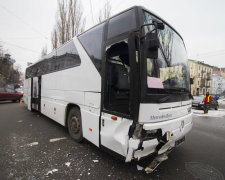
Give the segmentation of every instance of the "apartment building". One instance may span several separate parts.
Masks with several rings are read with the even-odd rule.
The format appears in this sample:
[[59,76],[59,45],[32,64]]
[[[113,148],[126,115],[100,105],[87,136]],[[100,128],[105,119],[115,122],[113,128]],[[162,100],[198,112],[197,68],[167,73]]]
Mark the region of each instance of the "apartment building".
[[207,92],[211,92],[211,88],[212,84],[211,79],[211,75],[213,70],[213,66],[208,65],[201,61],[189,60],[188,62],[190,70],[190,77],[193,78],[194,82],[191,86],[191,94],[194,95],[203,95]]

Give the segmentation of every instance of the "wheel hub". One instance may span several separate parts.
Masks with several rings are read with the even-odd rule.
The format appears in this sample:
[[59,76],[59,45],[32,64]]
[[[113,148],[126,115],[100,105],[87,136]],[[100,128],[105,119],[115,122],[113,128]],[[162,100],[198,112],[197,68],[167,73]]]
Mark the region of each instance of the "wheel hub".
[[79,119],[75,116],[74,115],[71,119],[71,123],[69,124],[72,126],[70,126],[73,133],[76,134],[80,131],[80,124]]

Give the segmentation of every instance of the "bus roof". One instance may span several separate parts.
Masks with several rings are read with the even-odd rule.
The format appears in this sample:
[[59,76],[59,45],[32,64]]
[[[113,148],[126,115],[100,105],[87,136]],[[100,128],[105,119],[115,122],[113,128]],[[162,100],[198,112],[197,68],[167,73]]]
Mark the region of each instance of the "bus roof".
[[[177,32],[175,28],[174,28],[169,24],[162,18],[156,14],[142,6],[133,6],[129,8],[124,10],[119,13],[118,13],[111,17],[95,25],[83,32],[77,35],[77,37],[78,37],[83,34],[94,28],[99,25],[104,23],[117,16],[123,13],[132,9],[139,9],[144,10],[148,12],[154,16],[159,19],[164,23],[166,24],[171,28],[179,35],[182,40],[183,40],[182,36]],[[34,63],[28,67],[26,68],[28,68],[44,60],[45,60],[46,57],[52,53],[66,44],[72,40],[73,38],[71,39],[49,53]]]

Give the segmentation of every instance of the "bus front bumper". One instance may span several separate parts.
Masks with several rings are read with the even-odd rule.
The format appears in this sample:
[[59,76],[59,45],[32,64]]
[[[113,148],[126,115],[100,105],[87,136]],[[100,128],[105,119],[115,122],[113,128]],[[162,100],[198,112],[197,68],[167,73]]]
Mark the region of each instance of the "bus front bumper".
[[185,140],[184,139],[184,138],[187,133],[191,130],[193,125],[192,118],[192,113],[189,113],[188,115],[178,118],[166,121],[154,123],[149,123],[143,124],[142,129],[142,131],[149,132],[153,131],[160,130],[162,136],[158,137],[149,139],[144,137],[141,137],[137,138],[133,136],[133,137],[129,139],[128,147],[128,151],[125,162],[129,162],[134,159],[140,160],[139,159],[147,156],[153,153],[157,153],[158,155],[162,154],[178,145]]

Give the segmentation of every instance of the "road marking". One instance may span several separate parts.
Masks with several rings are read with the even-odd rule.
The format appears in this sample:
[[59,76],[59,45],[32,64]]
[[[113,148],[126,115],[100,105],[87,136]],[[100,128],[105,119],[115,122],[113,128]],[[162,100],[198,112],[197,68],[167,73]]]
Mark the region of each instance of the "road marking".
[[54,138],[49,140],[49,142],[54,142],[62,140],[67,139],[66,137],[63,137],[59,138]]

